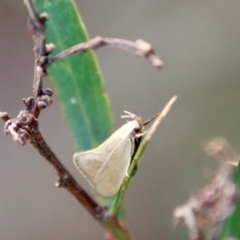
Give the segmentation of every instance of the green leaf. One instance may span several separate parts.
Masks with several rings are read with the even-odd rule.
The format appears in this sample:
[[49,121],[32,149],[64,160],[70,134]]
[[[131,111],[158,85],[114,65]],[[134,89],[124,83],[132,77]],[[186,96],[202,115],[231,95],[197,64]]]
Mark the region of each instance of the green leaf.
[[[108,97],[104,91],[103,86],[103,80],[93,52],[89,51],[81,56],[72,56],[59,62],[53,64],[49,69],[50,76],[60,99],[66,117],[77,144],[78,149],[84,150],[94,148],[106,139],[112,133],[112,119]],[[55,43],[56,49],[54,55],[74,45],[88,40],[86,29],[79,14],[74,1],[70,0],[35,0],[37,9],[40,13],[47,12],[49,16],[47,23],[47,43]]]
[[[237,203],[235,211],[233,213],[225,222],[219,238],[219,239],[223,240],[228,238],[226,237],[234,237],[234,239],[239,240],[240,240],[240,205],[239,196],[237,196]],[[234,180],[237,186],[239,187],[240,185],[240,165],[239,165],[233,175]]]

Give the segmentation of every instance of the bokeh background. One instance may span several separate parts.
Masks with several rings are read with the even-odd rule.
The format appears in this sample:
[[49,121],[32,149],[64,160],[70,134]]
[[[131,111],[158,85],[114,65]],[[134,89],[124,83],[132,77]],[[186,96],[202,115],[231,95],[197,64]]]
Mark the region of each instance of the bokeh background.
[[[97,53],[105,80],[105,88],[109,95],[115,119],[115,128],[119,127],[125,122],[119,117],[125,109],[140,115],[146,119],[157,113],[174,94],[178,95],[178,101],[155,134],[143,157],[137,174],[126,197],[125,203],[126,211],[126,222],[137,240],[151,239],[181,240],[188,239],[185,227],[178,227],[174,230],[172,222],[172,212],[174,207],[184,202],[191,193],[204,185],[210,172],[216,169],[218,162],[206,156],[202,149],[203,143],[216,136],[225,136],[236,150],[240,152],[240,107],[240,27],[240,0],[141,0],[91,0],[87,1],[77,0],[77,4],[91,37],[98,35],[134,40],[141,38],[151,42],[164,63],[164,69],[156,70],[148,61],[133,56],[128,53],[113,49],[101,49]],[[56,176],[34,149],[28,143],[24,148],[12,142],[11,137],[5,137],[3,131],[0,137],[0,239],[19,240],[61,239],[76,240],[103,239],[102,229],[66,191],[54,187]],[[16,116],[23,107],[21,98],[31,95],[33,67],[32,41],[26,30],[27,12],[21,0],[0,0],[0,111],[7,111],[12,116]],[[40,119],[40,128],[48,143],[82,185],[91,191],[87,183],[78,173],[72,163],[72,155],[76,148],[56,97],[54,104],[42,113]],[[44,86],[52,86],[47,79]]]

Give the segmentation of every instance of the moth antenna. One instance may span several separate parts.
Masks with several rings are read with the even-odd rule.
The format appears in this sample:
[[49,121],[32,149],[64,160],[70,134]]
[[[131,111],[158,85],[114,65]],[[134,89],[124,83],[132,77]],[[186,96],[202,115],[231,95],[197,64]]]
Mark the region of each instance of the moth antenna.
[[139,131],[142,132],[143,128],[144,128],[144,124],[142,122],[141,118],[134,114],[130,112],[126,111],[123,112],[127,114],[128,115],[122,115],[121,118],[131,118],[137,121],[140,127]]
[[175,96],[172,97],[165,107],[162,112],[158,112],[154,117],[144,122],[143,125],[144,126],[148,124],[155,119],[161,114],[164,116],[166,115],[170,108],[176,100],[177,98],[176,94]]
[[122,115],[121,118],[130,118],[135,119],[136,115],[128,111],[124,111],[122,112],[126,113],[126,115]]
[[131,118],[137,120],[139,124],[141,127],[142,128],[150,123],[155,119],[157,118],[160,113],[159,111],[155,116],[148,120],[143,123],[142,122],[140,118],[134,114],[128,111],[124,111],[124,113],[128,114],[126,115],[122,115],[121,118]]
[[144,126],[148,125],[150,123],[158,117],[161,112],[158,112],[155,116],[141,124]]

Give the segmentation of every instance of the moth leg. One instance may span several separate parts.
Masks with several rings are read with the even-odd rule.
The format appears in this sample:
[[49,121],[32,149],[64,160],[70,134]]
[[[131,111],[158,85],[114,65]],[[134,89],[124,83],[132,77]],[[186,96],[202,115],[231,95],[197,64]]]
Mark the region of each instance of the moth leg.
[[148,130],[145,130],[145,131],[135,134],[135,137],[138,138],[142,137],[147,134]]

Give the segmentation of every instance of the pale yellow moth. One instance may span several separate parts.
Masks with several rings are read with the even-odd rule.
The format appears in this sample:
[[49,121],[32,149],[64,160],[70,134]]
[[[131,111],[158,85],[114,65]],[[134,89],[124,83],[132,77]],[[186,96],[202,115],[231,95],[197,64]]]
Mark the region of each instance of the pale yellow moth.
[[143,129],[143,125],[140,119],[133,114],[125,111],[128,115],[122,117],[130,117],[135,120],[130,121],[125,124],[111,135],[106,141],[96,148],[88,151],[83,152],[75,153],[73,157],[73,161],[76,167],[101,196],[108,198],[116,194],[119,190],[122,184],[124,177],[127,176],[127,172],[135,149],[135,139],[141,135]]

